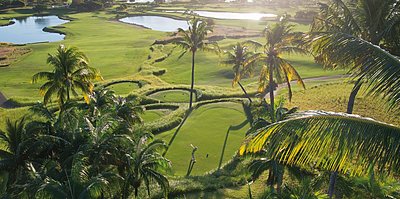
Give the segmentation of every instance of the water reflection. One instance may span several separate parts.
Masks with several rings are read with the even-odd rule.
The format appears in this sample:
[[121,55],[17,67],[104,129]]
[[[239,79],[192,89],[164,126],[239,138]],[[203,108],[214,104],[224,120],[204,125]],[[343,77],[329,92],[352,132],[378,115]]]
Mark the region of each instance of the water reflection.
[[119,20],[120,21],[126,23],[133,24],[146,27],[151,29],[154,30],[166,32],[171,32],[175,31],[179,28],[187,29],[188,25],[186,21],[182,20],[178,20],[166,17],[154,16],[135,16],[131,17],[126,17]]
[[33,17],[13,19],[15,23],[12,25],[0,27],[0,42],[8,42],[17,44],[21,44],[41,42],[51,42],[63,40],[65,36],[61,34],[44,32],[42,29],[46,27],[60,25],[68,22],[68,20],[61,19],[56,16],[45,16],[37,17]]

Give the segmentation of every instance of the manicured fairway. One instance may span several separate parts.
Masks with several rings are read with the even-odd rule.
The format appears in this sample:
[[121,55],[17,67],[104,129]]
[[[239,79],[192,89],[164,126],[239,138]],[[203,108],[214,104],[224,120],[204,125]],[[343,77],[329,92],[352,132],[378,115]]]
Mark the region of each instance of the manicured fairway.
[[[47,53],[53,53],[59,44],[65,44],[71,46],[75,46],[87,54],[93,66],[99,69],[106,81],[107,80],[129,77],[138,72],[139,67],[146,61],[150,53],[149,46],[157,39],[161,39],[167,37],[168,33],[161,32],[145,29],[132,25],[125,24],[115,21],[115,15],[107,14],[104,12],[92,13],[68,14],[71,17],[76,19],[62,26],[66,27],[59,29],[67,33],[66,40],[54,43],[30,44],[26,46],[33,49],[32,53],[21,58],[21,60],[6,68],[0,68],[0,91],[4,93],[7,97],[28,98],[39,101],[40,97],[37,90],[40,84],[31,84],[31,76],[37,72],[52,69],[46,63]],[[222,58],[215,54],[211,53],[199,52],[196,58],[196,84],[211,85],[216,85],[226,87],[230,87],[231,75],[231,71],[230,67],[221,66],[219,63]],[[186,55],[179,59],[180,50],[176,49],[172,55],[164,61],[155,64],[156,67],[164,68],[168,70],[161,78],[169,83],[176,84],[189,84],[191,71],[190,66],[190,56]],[[325,71],[318,65],[314,64],[312,58],[305,56],[294,56],[288,57],[298,69],[300,74],[304,77],[317,76],[323,76],[341,73],[337,71]],[[222,48],[227,49],[239,40],[227,39],[219,42]],[[5,13],[7,17],[26,15],[29,13],[25,10],[24,11]],[[128,94],[125,91],[120,94]]]
[[70,16],[77,19],[64,25],[66,28],[60,29],[68,34],[65,41],[53,43],[33,44],[27,46],[33,48],[33,52],[25,57],[20,61],[6,68],[0,68],[0,91],[4,93],[7,97],[32,97],[35,99],[40,99],[37,89],[39,84],[34,85],[30,83],[32,75],[40,71],[44,71],[52,69],[46,63],[47,53],[53,53],[59,44],[64,44],[77,47],[85,53],[89,58],[92,65],[100,70],[105,79],[109,79],[129,76],[137,72],[139,67],[147,57],[149,47],[155,39],[165,36],[167,33],[158,32],[145,29],[134,26],[108,20],[109,15],[90,13],[83,13],[70,15]]
[[173,90],[169,90],[171,91],[164,91],[158,92],[149,96],[150,97],[160,100],[164,102],[188,102],[189,100],[190,93],[187,91]]
[[[216,169],[218,165],[227,130],[230,125],[237,125],[243,122],[246,118],[244,115],[242,107],[240,104],[232,103],[218,103],[201,107],[193,112],[188,119],[176,137],[166,156],[173,164],[173,170],[176,175],[185,175],[191,158],[192,146],[191,148],[190,143],[199,148],[195,154],[197,161],[192,172],[193,175],[199,175],[211,170]],[[240,145],[243,139],[248,126],[245,127],[237,131],[231,131],[229,135],[224,157],[223,161],[225,162],[231,159]],[[175,130],[170,131],[156,136],[168,142]]]

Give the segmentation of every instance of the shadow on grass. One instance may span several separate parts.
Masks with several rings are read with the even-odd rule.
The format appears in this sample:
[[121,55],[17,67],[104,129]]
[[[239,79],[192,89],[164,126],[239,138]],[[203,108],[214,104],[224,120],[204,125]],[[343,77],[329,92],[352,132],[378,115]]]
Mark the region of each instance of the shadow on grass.
[[174,133],[171,139],[168,144],[166,149],[163,154],[164,158],[169,149],[176,137],[182,126],[183,126],[187,119],[190,115],[192,113],[193,109],[189,109],[188,111],[187,109],[187,112],[185,116]]
[[217,171],[218,169],[218,172],[221,168],[223,160],[224,155],[227,142],[229,134],[231,130],[239,130],[246,126],[248,124],[248,120],[247,119],[245,120],[239,124],[234,126],[229,126],[227,131],[226,134],[224,142],[222,149],[222,150],[219,163]]

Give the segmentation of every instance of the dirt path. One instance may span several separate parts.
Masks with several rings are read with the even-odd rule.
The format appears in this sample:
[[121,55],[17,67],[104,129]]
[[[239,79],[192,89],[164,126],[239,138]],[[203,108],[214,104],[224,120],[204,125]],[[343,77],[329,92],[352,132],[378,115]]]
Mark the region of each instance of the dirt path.
[[7,100],[5,96],[0,92],[0,107],[2,107],[2,106]]

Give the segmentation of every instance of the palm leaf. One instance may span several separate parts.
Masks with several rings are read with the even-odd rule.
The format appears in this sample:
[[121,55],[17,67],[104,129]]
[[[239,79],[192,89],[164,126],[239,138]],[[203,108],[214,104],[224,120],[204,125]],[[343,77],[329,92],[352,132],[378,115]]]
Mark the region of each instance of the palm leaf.
[[389,102],[390,108],[398,108],[400,105],[400,62],[399,58],[387,52],[378,46],[371,44],[371,43],[359,38],[348,34],[335,32],[323,32],[315,34],[319,35],[312,40],[316,44],[314,47],[314,52],[326,52],[327,59],[342,65],[347,65],[352,67],[351,72],[357,77],[365,77],[368,81],[368,94],[379,95],[383,94],[386,100]]
[[239,154],[259,152],[265,148],[267,156],[289,165],[295,165],[303,168],[312,165],[323,169],[345,173],[350,172],[351,174],[360,175],[366,173],[371,163],[375,163],[381,171],[400,171],[400,128],[387,124],[379,122],[369,118],[365,118],[355,115],[318,111],[310,111],[296,114],[292,118],[266,126],[248,137],[247,142],[240,147]]

